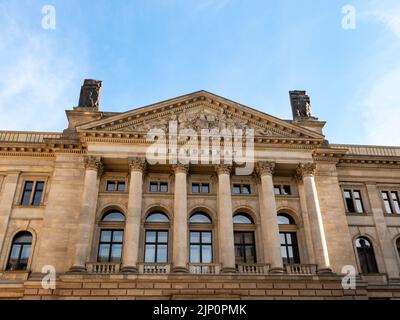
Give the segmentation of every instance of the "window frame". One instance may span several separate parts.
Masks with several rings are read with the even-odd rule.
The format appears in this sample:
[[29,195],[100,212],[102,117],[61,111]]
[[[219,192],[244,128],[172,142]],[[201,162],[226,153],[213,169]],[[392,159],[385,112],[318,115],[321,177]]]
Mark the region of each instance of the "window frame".
[[[210,194],[211,192],[211,184],[208,182],[192,182],[191,185],[191,194],[198,195],[206,194]],[[196,185],[197,185],[199,189],[199,191],[197,192],[193,192],[193,186]],[[207,186],[208,190],[207,192],[203,192],[203,186]]]
[[[15,233],[11,240],[8,252],[5,268],[4,267],[5,272],[28,272],[30,269],[31,262],[33,254],[34,242],[34,234],[28,230],[19,230],[21,231]],[[10,269],[10,265],[11,255],[15,245],[20,245],[18,257],[18,261],[17,265],[21,265],[21,256],[24,250],[24,246],[30,246],[28,259],[27,259],[25,268]],[[31,238],[31,240],[30,245],[28,242],[16,243],[15,243],[17,235],[28,235],[28,233]]]
[[[376,257],[376,253],[375,248],[373,242],[367,237],[363,236],[359,236],[355,238],[354,242],[354,246],[357,256],[357,258],[359,266],[359,270],[360,274],[367,275],[375,274],[379,274],[379,268],[378,263]],[[362,239],[366,241],[370,244],[370,247],[369,251],[372,251],[373,263],[372,269],[376,268],[375,269],[376,272],[372,272],[363,270],[363,266],[366,266],[368,270],[369,269],[371,268],[371,265],[363,265],[363,261],[360,258],[360,251],[362,251],[358,249],[362,249],[363,253],[367,253],[367,247],[359,247],[357,246],[357,242]],[[368,255],[364,255],[365,257]]]
[[[361,186],[349,186],[345,185],[341,187],[342,193],[342,197],[343,199],[346,212],[347,215],[367,215],[368,213],[366,205],[366,198],[363,190]],[[352,205],[355,211],[354,212],[349,210],[346,196],[345,195],[346,192],[349,192],[351,197],[352,198],[348,199],[352,201]],[[362,212],[358,212],[357,200],[361,202]],[[360,197],[358,200],[355,196],[355,192],[359,192]]]
[[[125,229],[115,228],[101,228],[100,231],[99,239],[98,243],[97,260],[98,263],[120,263],[122,262],[124,246],[125,233]],[[112,255],[114,245],[121,245],[121,256],[119,257],[119,261],[111,261],[111,253]],[[100,261],[100,253],[101,245],[104,244],[109,245],[108,256],[108,257],[107,261]],[[111,234],[110,241],[102,241],[101,239],[103,231],[104,232],[111,232]],[[122,232],[122,240],[120,241],[114,241],[114,233],[116,232]],[[106,223],[108,222],[103,222]]]
[[[112,179],[106,179],[105,187],[105,191],[108,192],[113,193],[122,193],[127,192],[127,184],[125,180],[119,179],[114,180]],[[108,187],[110,183],[112,183],[114,184],[114,188],[113,190],[109,190]],[[124,189],[123,191],[119,190],[119,186],[121,185],[124,185]]]
[[[211,264],[214,262],[213,237],[213,233],[211,229],[207,230],[200,230],[192,229],[192,227],[189,231],[189,263],[194,264]],[[199,262],[193,262],[192,259],[192,246],[198,246],[199,248],[199,255],[200,257]],[[203,259],[203,247],[206,247],[204,246],[210,247],[211,262],[204,262]],[[192,236],[191,238],[192,233],[199,233],[199,242],[192,242]],[[203,242],[203,234],[204,234],[206,233],[210,234],[210,242]]]
[[[393,217],[400,217],[400,206],[400,200],[399,196],[400,192],[398,190],[391,188],[381,188],[380,190],[383,207],[384,213],[386,216]],[[386,203],[383,196],[384,192],[388,197],[387,202],[392,212],[388,212],[386,207]],[[393,200],[393,194],[396,194],[397,200]],[[396,205],[397,202],[397,207]]]
[[[235,264],[237,265],[242,264],[247,265],[258,264],[257,247],[255,230],[234,230],[234,240],[235,260]],[[245,261],[247,260],[246,249],[247,247],[251,247],[253,248],[254,256],[254,262]],[[240,247],[242,252],[244,252],[243,260],[245,260],[242,262],[238,262],[237,260],[236,249],[239,245]],[[252,236],[252,243],[248,244],[246,244],[245,237],[246,233],[247,235],[251,234]],[[240,234],[241,236],[241,243],[237,243],[236,239],[236,235],[237,235]]]
[[[291,184],[287,183],[274,183],[274,192],[275,196],[292,196],[293,194],[293,189]],[[289,193],[287,193],[284,191],[285,187],[288,187],[289,189]],[[276,190],[279,189],[279,193],[276,193]]]
[[[45,198],[47,185],[47,178],[41,177],[25,177],[22,182],[21,187],[21,192],[19,196],[18,205],[22,207],[40,207],[44,205]],[[43,183],[43,187],[41,191],[40,201],[39,204],[34,204],[38,190],[37,191],[37,186],[39,183]],[[27,183],[32,183],[32,189],[30,190],[29,199],[28,203],[24,203],[24,200],[26,191],[26,187]]]
[[[170,256],[169,243],[169,237],[170,237],[169,233],[170,233],[168,229],[157,229],[147,228],[145,229],[144,240],[144,253],[143,262],[146,263],[153,264],[151,263],[158,264],[169,263]],[[147,245],[154,245],[155,249],[154,251],[154,255],[155,261],[146,261],[146,257]],[[165,245],[166,247],[166,261],[164,262],[157,261],[158,259],[158,250],[160,245]],[[155,238],[155,242],[148,242],[147,239],[147,234],[150,232],[155,232],[156,236]],[[166,237],[167,241],[166,242],[162,242],[158,241],[159,235],[162,231],[163,232],[167,234]]]
[[[249,182],[241,183],[243,182],[233,182],[232,185],[232,194],[235,195],[239,195],[246,196],[254,194],[252,193],[253,189],[251,183]],[[248,193],[243,192],[243,191],[245,187],[247,187],[249,191]],[[239,193],[235,192],[235,189],[239,187]]]
[[[149,184],[148,192],[153,194],[156,193],[160,193],[162,194],[169,193],[170,187],[168,181],[161,180],[157,181],[155,180],[151,180],[150,179]],[[155,185],[157,186],[157,191],[152,191],[152,186]],[[161,191],[161,187],[167,186],[166,187],[166,191]]]

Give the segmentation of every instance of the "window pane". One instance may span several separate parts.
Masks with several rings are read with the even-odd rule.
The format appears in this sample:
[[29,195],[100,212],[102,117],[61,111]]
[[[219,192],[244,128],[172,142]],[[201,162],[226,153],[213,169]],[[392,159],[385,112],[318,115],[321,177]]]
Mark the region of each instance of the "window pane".
[[234,240],[235,244],[242,244],[243,242],[243,236],[241,232],[234,232]]
[[238,214],[234,216],[233,221],[236,224],[253,224],[253,222],[249,216],[242,214]]
[[168,192],[168,184],[166,183],[160,183],[160,192]]
[[201,191],[203,193],[209,193],[209,184],[202,184]]
[[155,243],[156,241],[156,232],[152,231],[147,231],[146,234],[146,243]]
[[285,233],[280,233],[279,235],[280,239],[280,243],[282,244],[286,244],[286,238]]
[[151,263],[155,262],[155,245],[151,245],[147,244],[145,247],[145,262]]
[[125,182],[118,182],[118,185],[117,190],[120,192],[124,192],[125,190]]
[[158,243],[168,243],[168,232],[164,231],[159,231],[158,234]]
[[190,223],[211,223],[211,220],[207,215],[203,214],[193,214],[190,219]]
[[284,195],[291,195],[291,190],[290,186],[286,185],[284,186],[283,187],[283,191]]
[[244,263],[244,250],[243,246],[237,245],[235,245],[235,257],[236,263]]
[[114,244],[113,246],[112,244],[111,258],[111,262],[117,262],[121,260],[122,254],[122,244]]
[[193,243],[200,243],[200,232],[190,232],[190,242]]
[[254,244],[254,234],[252,233],[246,233],[244,234],[245,240],[245,244]]
[[99,250],[98,261],[101,262],[107,262],[109,258],[110,246],[109,244],[102,244],[99,246]]
[[36,191],[35,191],[32,203],[32,205],[37,206],[39,206],[41,204],[42,196],[43,191],[41,190],[36,189]]
[[281,246],[281,254],[282,258],[287,258],[287,253],[286,246]]
[[250,191],[250,185],[243,185],[242,189],[242,193],[244,194],[248,194],[252,193]]
[[274,187],[274,191],[275,195],[280,195],[281,193],[281,191],[280,186],[276,185]]
[[150,192],[158,192],[158,184],[154,182],[151,182],[150,185]]
[[392,210],[391,206],[390,201],[391,200],[388,199],[384,200],[385,209],[386,213],[391,214],[393,213]]
[[17,260],[19,258],[20,250],[22,249],[21,245],[14,244],[12,247],[11,253],[10,255],[10,259]]
[[363,205],[361,199],[357,199],[359,200],[356,200],[356,205],[358,214],[359,213],[363,213],[364,211]]
[[201,233],[202,239],[202,243],[205,244],[211,244],[212,242],[212,237],[211,232],[203,232]]
[[278,224],[283,225],[289,225],[294,224],[294,222],[291,217],[288,216],[283,214],[278,214]]
[[192,184],[192,193],[199,193],[199,189],[200,191],[199,186],[200,188],[199,184]]
[[27,262],[29,259],[30,252],[31,246],[31,245],[24,245],[22,248],[21,259],[25,259]]
[[169,219],[165,214],[161,213],[155,213],[151,214],[147,217],[146,222],[169,222]]
[[23,195],[21,202],[22,205],[29,205],[30,198],[33,186],[33,182],[29,181],[26,181],[25,184],[24,188]]
[[241,185],[234,185],[233,188],[233,193],[236,194],[240,194],[241,193],[240,186]]
[[400,204],[398,196],[398,193],[396,192],[392,192],[392,197],[395,209],[395,212],[398,214],[400,214]]
[[212,263],[212,246],[210,245],[203,245],[202,248],[202,263]]
[[353,200],[352,195],[350,190],[345,190],[344,193],[345,198],[346,202],[347,211],[351,213],[354,213],[355,211],[354,203]]
[[113,234],[113,242],[123,242],[123,231],[114,231]]
[[157,262],[162,263],[166,263],[167,261],[167,254],[168,252],[167,247],[168,249],[167,245],[158,245],[157,252]]
[[113,181],[107,181],[107,191],[115,191],[115,182]]
[[14,239],[14,243],[31,243],[32,241],[32,235],[30,233],[26,232],[21,232],[16,235]]
[[245,251],[246,249],[246,263],[254,263],[256,262],[255,255],[255,247],[253,246],[246,246]]
[[193,263],[200,263],[200,245],[190,245],[190,261]]
[[121,213],[117,211],[113,212],[111,212],[107,213],[103,216],[102,221],[107,222],[121,222],[125,221],[125,216]]
[[101,231],[101,235],[100,240],[102,242],[111,242],[111,236],[112,232],[110,231]]

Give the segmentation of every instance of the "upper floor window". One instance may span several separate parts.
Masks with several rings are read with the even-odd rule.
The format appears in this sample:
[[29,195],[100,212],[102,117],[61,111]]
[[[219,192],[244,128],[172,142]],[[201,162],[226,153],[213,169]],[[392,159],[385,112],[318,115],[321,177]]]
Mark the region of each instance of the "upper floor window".
[[115,192],[125,192],[126,186],[125,181],[114,181],[108,180],[107,182],[106,191]]
[[37,206],[41,205],[44,191],[44,187],[45,185],[44,181],[25,181],[24,187],[21,200],[21,205],[24,205],[29,206],[27,205]]
[[293,264],[300,264],[300,258],[297,237],[297,227],[295,222],[293,218],[287,214],[281,213],[276,217],[278,218],[280,242],[281,248],[281,254],[284,265]]
[[212,222],[209,216],[203,213],[196,213],[192,215],[189,220],[190,223],[196,223],[211,224]]
[[384,204],[386,213],[389,214],[400,214],[400,204],[398,194],[398,192],[394,191],[382,191],[382,197]]
[[249,184],[234,184],[233,187],[233,193],[236,194],[251,194],[251,189]]
[[233,218],[233,223],[236,224],[254,224],[254,222],[252,218],[248,215],[244,213],[238,213],[240,214],[236,214]]
[[255,227],[253,219],[249,215],[245,213],[239,213],[233,216],[234,230],[234,236],[235,258],[236,264],[249,264],[257,262],[256,251],[255,235],[254,233]]
[[101,222],[101,226],[99,243],[98,250],[98,262],[120,262],[122,258],[123,241],[124,235],[124,230],[125,216],[121,212],[117,211],[109,211],[102,217]]
[[7,270],[13,271],[18,270],[22,271],[27,269],[32,243],[32,237],[31,233],[24,231],[25,232],[20,232],[15,236],[13,240],[8,262],[7,265]]
[[207,183],[193,183],[192,186],[192,193],[209,193],[210,191],[209,184]]
[[364,213],[364,207],[360,190],[355,190],[348,189],[344,190],[344,195],[346,206],[347,212],[352,213]]
[[274,185],[274,191],[275,195],[291,195],[291,189],[290,185]]
[[150,182],[150,192],[159,192],[164,193],[168,192],[168,183],[166,182]]
[[[146,221],[145,241],[144,256],[144,261],[147,263],[166,263],[168,260],[168,237],[169,219],[167,215],[161,212],[154,212],[147,216]],[[147,268],[153,268],[151,265]]]

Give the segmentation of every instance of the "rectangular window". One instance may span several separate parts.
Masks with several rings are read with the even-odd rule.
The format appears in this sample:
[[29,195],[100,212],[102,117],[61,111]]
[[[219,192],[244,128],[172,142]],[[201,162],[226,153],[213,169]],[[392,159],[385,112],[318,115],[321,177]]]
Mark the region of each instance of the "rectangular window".
[[291,195],[291,189],[290,185],[274,185],[274,191],[275,195]]
[[123,230],[101,230],[100,237],[98,253],[98,262],[120,262],[122,257],[123,237]]
[[392,193],[392,198],[396,214],[400,214],[400,204],[398,194],[398,192],[392,192],[391,195]]
[[297,242],[297,237],[296,233],[290,232],[280,232],[281,254],[283,260],[283,264],[285,265],[292,264],[299,264],[300,262],[298,247]]
[[168,183],[166,182],[150,182],[150,192],[159,193],[167,193],[168,191]]
[[20,204],[26,206],[30,205],[35,206],[40,206],[42,202],[43,195],[45,183],[42,181],[26,181],[24,185],[24,187]]
[[145,262],[150,263],[167,263],[168,259],[168,231],[157,231],[147,230],[145,237]]
[[234,234],[235,257],[237,264],[249,264],[257,262],[256,255],[256,250],[255,243],[254,232],[241,232],[235,231]]
[[207,183],[193,183],[192,186],[192,193],[209,193],[209,184]]
[[212,236],[211,232],[197,231],[190,231],[190,263],[212,263]]
[[348,189],[344,190],[344,196],[346,207],[347,212],[350,213],[364,213],[365,211],[360,190],[355,190]]
[[233,187],[233,193],[236,194],[251,194],[251,189],[249,184],[234,184]]
[[107,184],[106,191],[114,192],[116,191],[121,192],[125,192],[125,182],[123,181],[107,181]]

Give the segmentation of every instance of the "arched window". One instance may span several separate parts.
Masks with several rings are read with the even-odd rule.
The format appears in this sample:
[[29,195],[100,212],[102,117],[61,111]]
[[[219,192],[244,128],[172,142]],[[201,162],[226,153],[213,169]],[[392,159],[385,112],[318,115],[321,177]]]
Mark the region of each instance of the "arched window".
[[378,273],[378,270],[372,243],[366,238],[364,237],[360,237],[356,240],[356,244],[357,252],[361,268],[362,273]]
[[30,256],[30,252],[32,244],[32,234],[26,231],[17,233],[13,240],[7,266],[7,270],[13,271],[18,270],[26,270]]
[[168,216],[163,213],[157,212],[155,213],[149,214],[147,217],[146,222],[154,223],[158,222],[159,223],[169,222],[169,220]]
[[245,213],[238,213],[233,216],[234,230],[234,238],[235,254],[236,264],[253,264],[257,262],[256,252],[255,237],[255,227],[253,219],[249,215]]
[[279,231],[281,250],[281,254],[284,265],[293,264],[299,264],[300,262],[299,251],[298,247],[297,234],[297,228],[296,224],[294,220],[289,214],[279,213],[277,216],[279,227]]
[[234,215],[233,219],[233,223],[236,224],[254,224],[254,222],[253,220],[248,214],[244,213],[239,213],[235,215]]
[[149,263],[168,263],[168,249],[169,227],[169,219],[167,215],[162,212],[153,212],[147,216],[146,220],[145,229],[146,229],[145,234],[144,262]]
[[[198,263],[207,264],[212,263],[213,259],[212,240],[212,221],[210,217],[205,213],[201,212],[197,212],[191,216],[189,220],[190,236],[190,263]],[[201,270],[202,272],[206,272],[206,270]]]
[[396,242],[397,251],[400,259],[400,237],[399,237]]
[[106,213],[103,216],[100,223],[100,233],[98,251],[98,262],[108,262],[117,263],[121,261],[122,257],[123,242],[124,234],[124,230],[125,216],[119,211],[114,210]]

